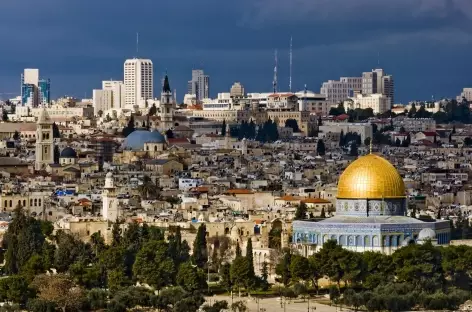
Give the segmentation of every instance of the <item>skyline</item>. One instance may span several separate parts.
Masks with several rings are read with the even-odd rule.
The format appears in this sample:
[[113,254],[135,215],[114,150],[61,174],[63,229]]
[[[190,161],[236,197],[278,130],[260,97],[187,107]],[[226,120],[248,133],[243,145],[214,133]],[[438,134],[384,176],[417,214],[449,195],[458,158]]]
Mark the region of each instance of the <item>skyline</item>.
[[[0,92],[19,92],[19,77],[24,68],[39,68],[43,76],[51,79],[51,91],[54,98],[64,95],[91,97],[92,90],[100,87],[101,81],[109,79],[123,80],[123,60],[136,56],[154,60],[156,82],[168,71],[171,85],[182,98],[193,68],[201,68],[212,77],[212,96],[219,92],[227,92],[234,81],[240,81],[248,92],[271,92],[273,79],[274,49],[278,50],[279,59],[278,80],[279,90],[289,90],[289,57],[290,37],[293,36],[293,90],[302,90],[306,83],[309,90],[318,92],[323,81],[339,79],[340,76],[357,76],[376,67],[380,53],[380,67],[395,76],[397,103],[412,100],[457,96],[462,88],[470,86],[469,72],[472,68],[466,51],[472,46],[472,4],[462,0],[418,0],[412,1],[398,0],[393,4],[383,0],[375,2],[363,0],[352,3],[348,0],[320,1],[297,0],[293,8],[277,0],[242,1],[236,7],[213,0],[206,0],[198,4],[185,0],[169,3],[156,3],[150,0],[141,0],[130,3],[107,0],[96,3],[89,0],[65,4],[57,0],[49,0],[31,10],[23,9],[34,5],[32,0],[2,1],[0,8],[6,17],[0,21],[0,38],[9,48],[0,50]],[[136,55],[136,32],[140,37],[139,55]],[[136,7],[147,7],[138,14],[129,14]]]

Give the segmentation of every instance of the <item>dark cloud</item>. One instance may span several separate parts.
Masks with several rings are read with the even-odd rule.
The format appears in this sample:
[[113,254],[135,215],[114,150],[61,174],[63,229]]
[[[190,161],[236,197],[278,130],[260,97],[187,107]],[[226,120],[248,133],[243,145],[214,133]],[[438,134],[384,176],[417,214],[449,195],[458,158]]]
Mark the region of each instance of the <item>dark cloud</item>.
[[279,49],[280,65],[280,86],[288,85],[288,47],[290,35],[294,37],[294,85],[301,90],[306,82],[312,90],[318,90],[322,81],[347,76],[357,75],[376,66],[379,53],[382,67],[396,76],[398,98],[403,101],[414,98],[429,97],[434,93],[438,96],[453,96],[469,82],[468,73],[471,69],[466,51],[471,49],[472,0],[242,0],[238,1],[204,0],[199,1],[183,0],[162,1],[154,0],[45,0],[1,0],[0,43],[0,93],[18,91],[19,75],[24,67],[39,67],[43,76],[51,77],[54,96],[65,94],[81,96],[100,86],[101,79],[121,79],[123,60],[136,55],[136,31],[140,34],[139,56],[153,58],[158,77],[168,70],[172,84],[182,97],[192,68],[203,67],[211,75],[213,93],[227,91],[234,80],[239,80],[251,91],[263,91],[271,88],[274,49]]

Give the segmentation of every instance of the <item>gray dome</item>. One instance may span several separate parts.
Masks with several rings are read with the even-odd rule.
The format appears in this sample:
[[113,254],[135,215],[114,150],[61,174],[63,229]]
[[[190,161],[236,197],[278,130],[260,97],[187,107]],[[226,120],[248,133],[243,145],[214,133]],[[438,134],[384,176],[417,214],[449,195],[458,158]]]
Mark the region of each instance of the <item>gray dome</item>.
[[122,145],[123,149],[128,150],[133,150],[138,151],[144,149],[144,143],[164,143],[166,142],[165,138],[162,134],[157,131],[152,131],[152,132],[145,130],[136,130],[128,135]]
[[60,154],[60,158],[77,158],[77,154],[75,150],[74,149],[70,147],[65,147]]
[[425,228],[420,231],[418,235],[418,240],[422,241],[425,240],[435,240],[436,238],[436,233],[433,229],[429,228]]

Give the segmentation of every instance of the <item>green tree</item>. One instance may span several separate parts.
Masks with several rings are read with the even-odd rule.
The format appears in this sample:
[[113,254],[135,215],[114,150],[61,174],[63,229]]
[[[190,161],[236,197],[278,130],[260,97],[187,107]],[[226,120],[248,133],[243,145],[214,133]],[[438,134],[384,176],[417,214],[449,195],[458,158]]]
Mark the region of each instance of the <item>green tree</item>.
[[291,261],[292,255],[290,249],[286,249],[283,251],[283,255],[277,264],[276,267],[275,271],[277,275],[281,277],[281,280],[284,285],[287,286],[289,285],[291,279],[290,268]]
[[193,263],[197,265],[200,268],[204,268],[206,265],[208,261],[208,255],[206,235],[206,228],[205,224],[202,224],[198,229],[196,237],[193,246],[193,252],[192,259]]
[[229,292],[232,288],[233,286],[231,276],[231,266],[229,263],[225,263],[221,265],[219,273],[220,279],[219,284],[223,287]]
[[241,256],[242,256],[242,251],[240,247],[239,242],[237,242],[236,245],[235,255],[236,257]]
[[156,115],[157,111],[157,108],[154,102],[153,104],[149,110],[148,115],[148,116],[152,116]]
[[221,129],[221,136],[224,136],[222,137],[226,136],[226,122],[224,118]]
[[68,276],[61,274],[55,275],[40,275],[36,277],[32,284],[33,287],[36,288],[38,298],[46,302],[49,302],[54,304],[64,312],[69,309],[75,310],[82,305],[85,299],[85,293],[81,288],[76,286],[72,280]]
[[287,119],[285,122],[285,127],[292,128],[293,132],[296,133],[300,132],[300,130],[296,119]]
[[240,256],[234,259],[231,265],[230,274],[231,279],[231,283],[239,288],[243,287],[247,287],[252,284],[251,272],[250,271],[250,266],[247,258]]
[[9,120],[8,113],[5,109],[6,108],[3,108],[2,113],[2,121],[7,122]]
[[295,217],[296,220],[302,220],[306,219],[307,211],[307,207],[305,203],[303,202],[301,202],[298,206],[296,210]]
[[357,144],[358,143],[354,142],[352,144],[351,142],[349,153],[350,156],[357,156],[359,155],[358,150]]
[[177,284],[187,291],[192,292],[199,290],[207,289],[207,284],[205,274],[202,270],[198,268],[193,266],[190,262],[186,262],[181,264],[179,268],[176,280]]
[[249,237],[247,241],[246,252],[246,257],[248,264],[249,270],[249,277],[250,279],[254,279],[255,275],[254,265],[253,252],[252,243],[252,239]]
[[308,259],[302,256],[298,255],[292,255],[289,270],[290,268],[290,273],[292,280],[299,281],[305,281],[309,279],[310,277],[310,264]]
[[326,218],[326,214],[325,209],[323,206],[320,214],[320,218],[324,218],[322,219]]
[[135,131],[135,126],[134,115],[131,115],[131,116],[126,127],[124,129],[123,127],[122,133],[124,137],[126,137],[130,134]]
[[54,162],[55,164],[59,164],[60,158],[60,151],[58,146],[56,144],[54,147],[53,156]]
[[416,106],[415,103],[412,103],[411,107],[408,113],[408,117],[410,118],[414,118],[417,112]]
[[52,126],[53,134],[53,138],[60,138],[61,136],[61,134],[59,128],[55,122],[54,122]]
[[324,142],[322,139],[319,139],[317,143],[317,151],[318,155],[323,156],[326,154],[326,150]]
[[144,282],[159,290],[166,286],[171,285],[173,282],[176,270],[171,256],[168,251],[168,244],[163,241],[150,241],[143,246],[136,255],[136,259],[133,266],[133,272],[139,281]]
[[122,230],[121,231],[120,223],[116,221],[116,222],[113,223],[112,232],[112,246],[118,246],[121,244],[122,238],[121,234]]
[[0,299],[4,302],[8,302],[20,304],[24,304],[30,298],[28,297],[33,295],[28,287],[28,282],[23,276],[13,275],[14,276],[5,277],[0,280]]
[[19,132],[16,130],[15,131],[13,137],[13,138],[15,141],[19,141],[21,137]]
[[141,185],[139,185],[138,190],[141,196],[144,200],[153,199],[157,197],[157,188],[153,181],[152,180],[148,175],[144,175]]

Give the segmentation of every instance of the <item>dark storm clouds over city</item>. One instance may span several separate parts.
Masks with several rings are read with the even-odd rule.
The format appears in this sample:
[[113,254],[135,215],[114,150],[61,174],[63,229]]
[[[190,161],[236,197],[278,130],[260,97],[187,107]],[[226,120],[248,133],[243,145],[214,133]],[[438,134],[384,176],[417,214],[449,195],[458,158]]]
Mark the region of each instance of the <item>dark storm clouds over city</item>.
[[140,34],[139,57],[152,59],[154,63],[157,92],[160,78],[167,69],[170,76],[172,88],[176,88],[180,100],[184,93],[193,68],[203,68],[211,77],[211,93],[226,92],[234,81],[241,81],[249,92],[271,90],[274,62],[274,49],[279,49],[279,90],[288,89],[288,51],[290,36],[293,35],[293,89],[302,89],[305,83],[309,89],[318,92],[323,81],[344,76],[356,76],[377,66],[377,59],[380,54],[380,66],[395,77],[397,101],[458,95],[463,87],[472,86],[470,54],[472,46],[472,0],[199,0],[8,0],[0,0],[0,92],[19,92],[20,75],[24,67],[39,68],[42,77],[51,78],[53,98],[63,95],[91,96],[92,89],[101,87],[101,80],[111,79],[122,80],[123,60],[136,56],[136,31]]

